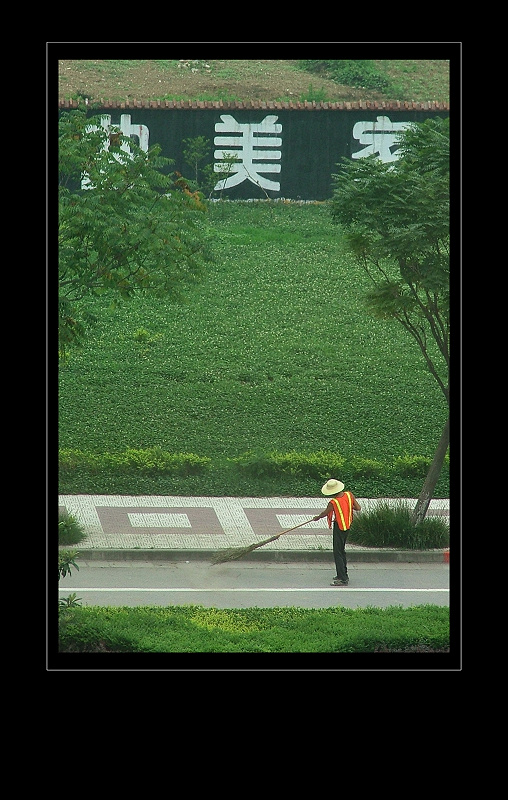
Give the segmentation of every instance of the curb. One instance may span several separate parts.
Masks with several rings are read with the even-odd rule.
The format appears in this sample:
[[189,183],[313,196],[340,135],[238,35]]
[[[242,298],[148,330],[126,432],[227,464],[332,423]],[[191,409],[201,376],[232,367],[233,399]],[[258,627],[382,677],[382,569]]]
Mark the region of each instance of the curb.
[[[78,551],[77,561],[169,561],[175,562],[198,561],[210,561],[218,551],[212,550],[127,549],[94,549]],[[348,550],[347,555],[348,563],[379,563],[383,562],[404,563],[443,563],[443,550],[376,550]],[[252,551],[238,560],[244,561],[285,563],[290,562],[319,562],[333,564],[333,551]]]

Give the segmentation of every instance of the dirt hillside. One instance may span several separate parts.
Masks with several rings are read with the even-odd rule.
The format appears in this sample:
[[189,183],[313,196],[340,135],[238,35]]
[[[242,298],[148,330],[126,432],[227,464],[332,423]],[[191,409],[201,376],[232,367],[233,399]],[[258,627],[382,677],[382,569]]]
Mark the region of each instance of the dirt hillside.
[[58,94],[60,99],[71,99],[81,95],[92,101],[159,100],[287,101],[307,101],[339,102],[400,100],[449,102],[449,60],[375,61],[375,66],[397,86],[396,97],[363,88],[353,88],[339,84],[332,79],[306,71],[299,61],[283,60],[227,60],[215,61],[99,60],[60,60],[58,64]]

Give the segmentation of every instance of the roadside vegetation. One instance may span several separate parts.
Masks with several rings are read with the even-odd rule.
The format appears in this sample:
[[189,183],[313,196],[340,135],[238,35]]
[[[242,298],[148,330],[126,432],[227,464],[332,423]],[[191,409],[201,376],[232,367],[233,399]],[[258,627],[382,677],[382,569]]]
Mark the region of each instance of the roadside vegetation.
[[84,526],[71,514],[65,511],[59,512],[58,542],[60,546],[76,545],[82,542],[86,539],[86,532]]
[[[449,608],[427,605],[410,608],[401,607],[352,609],[340,607],[331,609],[275,608],[222,609],[188,605],[175,607],[67,607],[60,611],[60,653],[330,653],[334,654],[389,652],[435,653],[449,651]],[[337,666],[348,666],[346,660]]]

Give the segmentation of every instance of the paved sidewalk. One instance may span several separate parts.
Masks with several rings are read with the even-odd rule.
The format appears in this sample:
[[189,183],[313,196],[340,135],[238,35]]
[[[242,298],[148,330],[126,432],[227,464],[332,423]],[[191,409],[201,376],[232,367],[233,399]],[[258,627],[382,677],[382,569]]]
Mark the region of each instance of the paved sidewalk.
[[[168,558],[174,560],[207,559],[219,550],[253,544],[310,519],[326,507],[327,498],[295,498],[279,497],[255,498],[158,496],[60,495],[59,509],[73,515],[85,528],[88,538],[77,547],[83,559]],[[333,560],[331,534],[325,518],[299,528],[252,552],[248,557],[263,560]],[[388,548],[366,548],[348,544],[345,549],[351,561],[443,561],[443,550],[419,551],[404,551]],[[427,516],[439,515],[449,519],[449,501],[445,499],[432,499]],[[380,500],[357,498],[364,511],[373,508]],[[412,508],[417,500],[407,498],[407,502]]]

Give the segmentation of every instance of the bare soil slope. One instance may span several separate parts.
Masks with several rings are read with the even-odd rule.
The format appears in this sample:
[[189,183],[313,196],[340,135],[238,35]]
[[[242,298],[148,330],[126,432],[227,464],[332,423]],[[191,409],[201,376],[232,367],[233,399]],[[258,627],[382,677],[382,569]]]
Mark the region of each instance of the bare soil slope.
[[91,101],[160,100],[289,101],[312,101],[337,102],[399,100],[449,102],[449,62],[444,60],[386,61],[374,62],[379,70],[392,79],[398,88],[396,98],[376,91],[349,87],[303,69],[299,61],[283,60],[227,60],[215,61],[97,60],[60,60],[58,64],[58,94],[60,99],[68,99],[82,95]]

